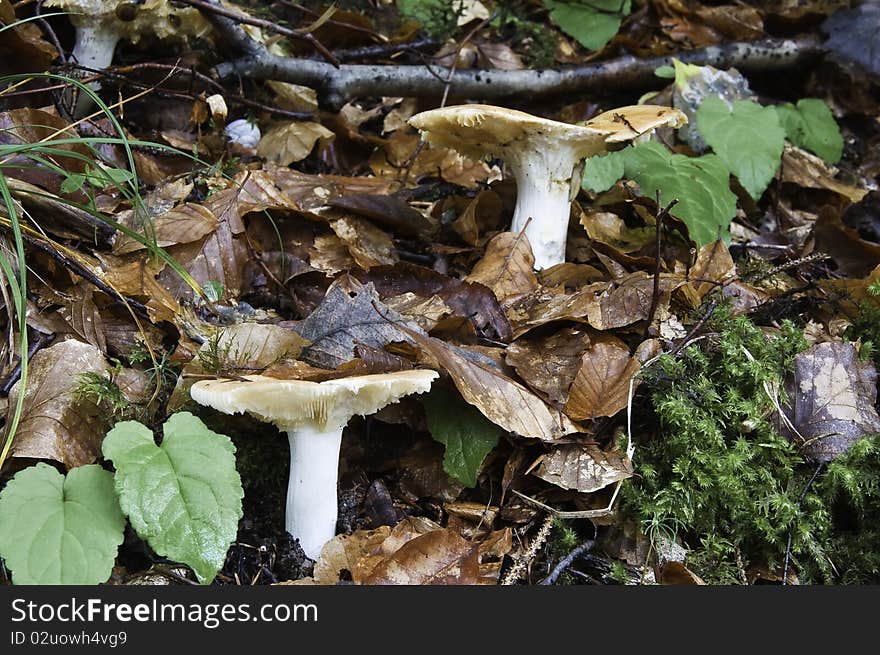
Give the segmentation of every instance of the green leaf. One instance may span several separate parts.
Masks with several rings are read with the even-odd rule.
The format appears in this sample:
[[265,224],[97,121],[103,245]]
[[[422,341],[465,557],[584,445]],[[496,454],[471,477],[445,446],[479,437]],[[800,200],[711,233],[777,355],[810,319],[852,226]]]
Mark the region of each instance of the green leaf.
[[544,0],[543,4],[550,12],[551,19],[559,26],[561,30],[576,40],[584,47],[591,50],[599,50],[616,35],[620,27],[622,19],[631,12],[631,0],[592,0],[588,2],[564,2],[553,0]]
[[110,576],[118,547],[122,543],[125,523],[113,485],[113,475],[94,464],[73,468],[66,477],[44,462],[18,472],[0,494],[0,552],[17,585],[94,585],[106,581]]
[[236,536],[238,522],[242,515],[242,490],[240,477],[235,467],[235,449],[229,437],[209,430],[201,420],[189,413],[181,412],[172,415],[164,425],[164,437],[160,447],[155,444],[152,432],[146,426],[134,421],[118,422],[105,438],[103,445],[104,456],[112,461],[117,471],[115,481],[121,505],[136,532],[159,554],[191,566],[202,584],[210,583],[223,564],[229,546]]
[[655,69],[654,74],[658,77],[665,79],[671,79],[676,77],[676,73],[674,67],[669,65],[662,65]]
[[798,101],[797,106],[787,103],[775,107],[788,138],[794,145],[811,151],[830,164],[835,164],[841,159],[843,148],[843,140],[839,127],[826,103],[822,99],[806,98]]
[[671,153],[658,142],[647,142],[616,153],[624,156],[625,176],[637,182],[643,195],[653,198],[659,188],[661,195],[661,203],[665,205],[674,199],[679,200],[671,211],[672,215],[682,220],[687,226],[691,237],[700,247],[720,238],[729,241],[729,225],[736,212],[736,197],[729,189],[729,172],[717,155],[707,155],[693,158]]
[[751,100],[736,100],[731,108],[719,97],[707,97],[696,111],[698,131],[732,173],[736,175],[744,189],[757,201],[773,178],[780,164],[785,138],[785,131],[780,124],[777,112],[771,107],[764,107]]
[[60,191],[64,194],[70,194],[79,190],[85,182],[85,176],[81,174],[69,174],[60,185]]
[[436,386],[428,395],[422,397],[426,412],[427,422],[430,433],[435,440],[445,445],[443,466],[447,473],[469,488],[475,486],[478,472],[486,456],[496,446],[503,431],[496,425],[484,417],[478,409],[462,400],[457,394]]
[[587,158],[585,165],[582,186],[587,189],[600,193],[608,190],[620,179],[624,176],[625,150]]

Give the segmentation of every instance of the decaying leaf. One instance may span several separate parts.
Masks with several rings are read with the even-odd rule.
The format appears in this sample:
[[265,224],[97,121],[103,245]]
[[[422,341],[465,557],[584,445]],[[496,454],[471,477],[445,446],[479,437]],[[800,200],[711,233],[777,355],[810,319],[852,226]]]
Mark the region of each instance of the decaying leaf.
[[577,421],[604,416],[612,416],[627,406],[629,395],[630,381],[640,368],[642,363],[660,352],[659,342],[655,340],[648,340],[639,345],[634,356],[630,356],[628,347],[618,338],[606,334],[595,338],[581,358],[581,365],[571,386],[565,408],[566,415]]
[[368,221],[352,216],[339,218],[330,222],[330,226],[336,235],[346,246],[354,261],[357,265],[366,270],[373,266],[394,264],[399,260],[391,237]]
[[355,280],[347,290],[345,280],[340,280],[329,288],[324,299],[308,318],[299,323],[295,328],[296,332],[312,343],[301,352],[303,360],[316,366],[334,369],[353,358],[355,345],[360,344],[380,348],[393,341],[411,341],[400,326],[421,332],[420,328],[412,322],[405,321],[400,315],[381,304],[372,284],[362,285]]
[[[74,340],[66,340],[39,351],[31,358],[22,415],[11,450],[11,456],[16,457],[51,460],[62,463],[69,469],[95,462],[101,451],[101,443],[108,427],[106,414],[90,401],[79,397],[75,394],[80,374],[88,372],[104,373],[110,369],[100,350],[89,344]],[[14,410],[22,386],[18,382],[9,396],[10,411]]]
[[868,361],[860,361],[854,345],[850,343],[826,342],[815,345],[795,357],[795,371],[792,381],[787,385],[791,408],[785,412],[798,433],[794,434],[783,420],[782,431],[797,442],[804,457],[817,462],[829,462],[844,452],[858,439],[869,434],[880,432],[880,418],[875,408],[877,389],[875,367]]
[[[647,273],[637,272],[628,276],[617,286],[601,294],[597,303],[588,307],[588,318],[590,325],[599,330],[607,330],[622,327],[648,318],[653,296],[654,276]],[[680,275],[674,274],[660,274],[660,306],[668,305],[669,295],[684,282]]]
[[565,489],[574,490],[583,493],[595,492],[615,482],[631,477],[633,473],[632,463],[625,453],[618,451],[605,452],[593,444],[565,444],[554,447],[543,459],[539,467],[534,474],[546,481]]
[[[217,227],[218,221],[216,216],[208,209],[201,205],[193,203],[186,203],[152,219],[152,223],[149,233],[144,237],[148,240],[155,240],[156,244],[163,247],[194,242],[209,234]],[[147,248],[142,242],[125,235],[120,235],[114,246],[114,254],[121,255]]]

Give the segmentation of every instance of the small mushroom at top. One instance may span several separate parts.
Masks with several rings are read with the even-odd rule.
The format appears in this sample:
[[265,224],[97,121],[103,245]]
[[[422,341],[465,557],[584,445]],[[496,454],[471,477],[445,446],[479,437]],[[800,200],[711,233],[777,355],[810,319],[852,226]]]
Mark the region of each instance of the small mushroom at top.
[[353,415],[369,415],[407,395],[427,392],[438,373],[432,370],[420,369],[383,374],[363,375],[316,382],[278,379],[261,375],[252,375],[234,380],[222,379],[200,381],[191,386],[190,394],[195,401],[228,414],[247,413],[288,433],[290,448],[290,469],[285,514],[285,529],[297,539],[308,557],[316,561],[322,548],[336,533],[337,511],[337,483],[339,456],[343,429]]
[[[174,6],[167,0],[46,0],[45,6],[57,8],[69,14],[69,18],[76,29],[76,40],[72,53],[77,63],[85,68],[101,71],[110,66],[118,42],[124,39],[136,44],[143,35],[152,34],[160,39],[177,38],[187,35],[202,36],[211,30],[210,25],[195,8]],[[78,117],[84,115],[91,106],[91,100],[81,93],[75,113]]]
[[498,157],[505,161],[517,182],[517,200],[511,228],[514,232],[525,230],[535,258],[535,269],[542,270],[565,261],[565,247],[571,204],[580,189],[582,163],[585,158],[606,152],[608,145],[632,140],[662,126],[679,127],[687,122],[685,114],[673,108],[651,105],[628,106],[608,111],[581,125],[572,124],[545,119],[522,112],[495,106],[472,104],[431,110],[414,115],[407,122],[420,131],[429,144],[451,148],[471,158]]

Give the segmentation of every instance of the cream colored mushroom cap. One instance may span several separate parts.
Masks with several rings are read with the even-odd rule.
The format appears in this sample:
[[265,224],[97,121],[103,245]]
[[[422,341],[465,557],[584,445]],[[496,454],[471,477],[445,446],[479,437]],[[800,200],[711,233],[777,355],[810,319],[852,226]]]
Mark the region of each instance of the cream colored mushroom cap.
[[211,32],[211,25],[198,10],[192,7],[174,6],[167,0],[147,0],[137,4],[133,20],[128,21],[120,20],[115,14],[117,7],[125,0],[46,0],[45,5],[70,12],[69,16],[73,25],[96,24],[112,25],[120,36],[134,43],[138,42],[142,34],[154,34],[161,39],[191,35],[200,37]]
[[228,414],[248,413],[283,430],[292,430],[307,424],[323,431],[343,427],[353,415],[369,415],[407,395],[427,392],[439,374],[434,370],[419,369],[383,374],[354,376],[317,382],[279,379],[254,374],[238,380],[222,379],[199,381],[190,388],[191,397],[197,402]]
[[469,104],[431,110],[411,116],[408,123],[419,130],[429,144],[455,149],[466,156],[477,158],[488,155],[502,156],[517,148],[526,148],[529,141],[539,139],[544,143],[555,141],[569,144],[582,158],[605,152],[605,144],[629,140],[662,125],[678,126],[687,122],[685,115],[677,109],[650,105],[623,107],[606,112],[583,125],[571,124],[542,118],[523,112],[490,105]]

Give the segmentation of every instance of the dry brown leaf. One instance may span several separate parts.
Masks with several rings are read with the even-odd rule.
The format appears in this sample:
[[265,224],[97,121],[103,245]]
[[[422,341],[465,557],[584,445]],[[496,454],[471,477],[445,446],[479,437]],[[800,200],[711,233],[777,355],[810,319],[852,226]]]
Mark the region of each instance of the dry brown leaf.
[[623,253],[629,253],[634,252],[653,242],[655,238],[655,230],[651,228],[629,228],[621,218],[616,213],[593,210],[580,212],[580,223],[585,229],[590,239],[606,244]]
[[508,346],[505,356],[506,362],[515,368],[517,373],[529,387],[545,397],[554,405],[561,408],[568,398],[570,387],[581,366],[581,356],[591,342],[585,330],[578,328],[566,328],[548,337],[536,339],[521,339]]
[[489,365],[469,359],[462,349],[438,339],[403,329],[407,334],[443,368],[447,371],[464,399],[479,409],[489,420],[507,430],[522,436],[551,442],[580,430],[567,417],[553,410],[538,396]]
[[492,43],[486,42],[477,44],[478,63],[481,68],[493,68],[503,70],[519,70],[525,67],[519,55],[509,46],[503,43]]
[[386,306],[411,320],[428,333],[434,329],[443,318],[452,314],[452,310],[439,295],[433,295],[428,298],[423,298],[413,293],[407,293],[385,299]]
[[368,221],[351,215],[330,221],[330,226],[339,239],[344,243],[355,263],[365,270],[369,270],[372,266],[383,265],[391,265],[399,261],[394,243],[390,236]]
[[538,287],[538,281],[533,269],[535,260],[528,239],[524,233],[503,232],[492,238],[488,244],[483,258],[477,262],[465,280],[469,282],[478,282],[492,289],[501,304],[535,291]]
[[862,200],[868,193],[867,189],[853,186],[834,179],[837,170],[830,167],[820,158],[802,149],[786,144],[783,156],[781,169],[783,182],[792,183],[805,188],[822,189],[829,190],[845,198],[852,203],[856,203]]
[[609,286],[603,282],[589,285],[572,294],[555,294],[542,287],[533,293],[516,300],[505,308],[516,338],[539,326],[556,321],[577,321],[587,323],[586,315],[599,312],[599,294]]
[[164,262],[157,262],[155,257],[148,253],[138,253],[119,258],[108,255],[99,255],[102,264],[103,274],[99,273],[113,289],[127,296],[143,302],[147,306],[150,318],[155,324],[164,321],[174,322],[180,311],[179,303],[156,278],[164,266]]
[[661,570],[660,579],[660,584],[667,585],[706,585],[706,583],[696,574],[691,571],[681,562],[671,560],[664,563]]
[[[108,427],[107,414],[89,401],[76,397],[74,392],[79,382],[79,375],[87,372],[106,373],[109,367],[102,353],[95,346],[74,340],[66,340],[40,350],[31,358],[22,415],[10,452],[12,457],[52,460],[62,463],[69,469],[95,462],[100,453],[102,440]],[[9,396],[9,406],[14,409],[22,385],[17,382]]]
[[633,473],[632,463],[625,453],[618,451],[605,452],[593,444],[566,444],[555,447],[545,455],[534,475],[561,488],[586,493],[592,493],[618,481],[631,477]]
[[880,432],[880,418],[875,407],[877,392],[877,375],[873,364],[868,361],[860,361],[853,343],[827,342],[815,345],[795,357],[795,374],[787,387],[791,405],[786,414],[799,434],[793,434],[784,420],[782,427],[783,433],[794,439],[805,457],[816,462],[828,462],[844,452],[858,439],[869,434]]
[[322,272],[327,276],[331,276],[354,267],[355,263],[350,251],[344,242],[334,234],[320,234],[315,236],[313,246],[309,251],[309,265],[313,268]]
[[693,281],[689,286],[700,300],[712,290],[733,280],[736,276],[736,267],[727,247],[722,241],[719,240],[701,247],[695,263],[691,268],[688,275],[688,279]]
[[257,154],[262,157],[280,166],[286,166],[306,158],[311,152],[317,142],[322,139],[331,139],[336,135],[319,123],[293,121],[275,127],[263,135],[257,147]]
[[575,420],[583,420],[606,416],[612,416],[626,407],[628,402],[630,381],[639,370],[643,362],[660,352],[659,342],[653,339],[645,341],[638,347],[635,355],[631,357],[627,345],[617,338],[609,335],[602,335],[593,338],[592,343],[582,357],[580,368],[569,390],[569,395],[564,410],[566,414]]
[[462,484],[447,474],[443,468],[444,445],[431,439],[425,439],[416,443],[409,451],[394,464],[400,472],[400,490],[413,504],[424,498],[437,499],[444,502],[454,501],[465,488]]
[[[186,203],[152,219],[150,233],[145,235],[145,239],[154,239],[157,245],[164,247],[193,242],[211,233],[218,225],[217,217],[208,209],[201,205],[193,203]],[[120,255],[142,250],[147,248],[139,241],[123,234],[117,239],[113,249],[114,254]]]
[[103,353],[107,353],[107,346],[102,318],[94,301],[94,287],[90,284],[83,281],[68,292],[58,313],[70,326],[74,333],[90,344],[96,347]]
[[829,206],[825,206],[819,211],[814,230],[814,236],[817,248],[831,256],[837,264],[839,269],[849,276],[860,277],[868,275],[871,270],[880,265],[880,245],[866,240],[861,237],[858,231],[845,224],[836,210]]
[[309,112],[317,111],[318,107],[317,92],[312,88],[274,80],[267,80],[266,85],[276,93],[275,105],[292,111]]
[[361,578],[361,584],[382,585],[474,585],[480,583],[479,552],[479,545],[466,540],[450,529],[438,529],[416,537],[403,545],[391,556],[377,563],[368,574]]
[[357,530],[349,535],[337,535],[323,546],[313,570],[313,579],[315,584],[328,585],[336,585],[340,580],[340,572],[344,570],[352,573],[358,569],[359,562],[366,553],[372,553],[378,550],[391,532],[390,526],[382,526],[373,530]]
[[[596,302],[589,306],[587,317],[591,326],[602,331],[623,327],[648,318],[653,296],[654,276],[648,273],[636,272],[624,278],[619,285],[610,289],[598,297]],[[675,274],[660,274],[660,295],[658,307],[667,307],[672,292],[684,283],[682,276]]]
[[[478,193],[466,206],[459,217],[451,225],[452,230],[461,237],[464,242],[473,246],[481,246],[485,241],[486,231],[495,230],[500,226],[503,209],[502,198],[493,190],[483,190]],[[455,201],[452,205],[459,204]],[[445,212],[446,206],[442,205]]]

